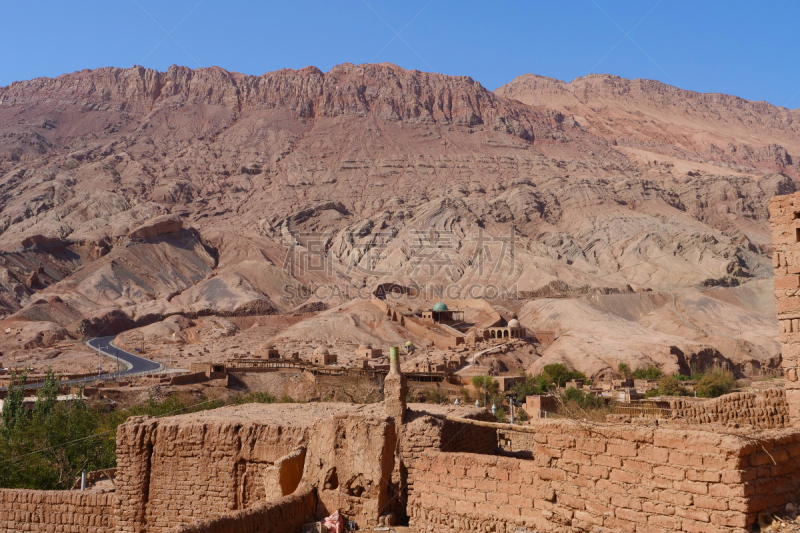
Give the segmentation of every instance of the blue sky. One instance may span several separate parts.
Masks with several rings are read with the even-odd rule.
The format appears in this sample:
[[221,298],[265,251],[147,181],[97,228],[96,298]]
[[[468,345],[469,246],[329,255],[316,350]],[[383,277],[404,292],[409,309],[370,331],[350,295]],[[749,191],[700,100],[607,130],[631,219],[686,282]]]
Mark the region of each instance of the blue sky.
[[800,107],[800,40],[796,39],[800,2],[772,2],[653,0],[474,1],[470,0],[322,0],[318,1],[154,0],[14,1],[0,0],[3,23],[0,33],[0,85],[40,76],[52,76],[87,68],[140,65],[165,71],[172,63],[192,67],[213,65],[249,74],[314,65],[325,71],[339,63],[392,62],[405,68],[471,76],[491,90],[525,72],[567,80],[592,72],[609,73],[629,78],[648,78],[700,92],[722,92],[793,108]]

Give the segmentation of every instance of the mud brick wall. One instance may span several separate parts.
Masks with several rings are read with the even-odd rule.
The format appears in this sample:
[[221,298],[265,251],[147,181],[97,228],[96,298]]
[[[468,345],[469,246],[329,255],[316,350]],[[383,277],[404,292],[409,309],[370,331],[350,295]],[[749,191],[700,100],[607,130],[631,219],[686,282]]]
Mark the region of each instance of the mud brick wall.
[[115,494],[109,493],[70,491],[42,491],[2,489],[0,493],[0,531],[7,532],[54,533],[113,533],[115,529],[115,518],[114,513],[116,502]]
[[531,455],[535,446],[535,434],[529,432],[517,431],[510,427],[508,429],[498,430],[497,435],[499,449],[503,452],[520,456],[524,456]]
[[697,401],[685,399],[677,399],[669,401],[673,419],[682,419],[692,423],[708,423],[727,424],[736,423],[742,426],[751,426],[758,429],[771,429],[782,428],[789,424],[785,390],[778,387],[764,390],[733,393],[711,400]]
[[317,500],[314,490],[308,486],[301,486],[295,494],[268,502],[261,502],[256,504],[250,509],[238,511],[212,518],[173,527],[167,531],[171,533],[295,533],[305,523],[312,522]]
[[538,423],[533,460],[484,455],[425,452],[417,460],[408,508],[411,527],[446,532],[481,531],[510,532],[519,527],[551,532],[608,530],[612,531],[664,533],[676,531],[714,533],[743,533],[750,530],[758,512],[777,510],[800,494],[800,432],[778,429],[760,434],[757,439],[709,432],[600,424],[594,425],[561,420]]
[[403,436],[400,446],[400,454],[408,477],[406,483],[409,491],[413,490],[414,472],[417,459],[427,451],[439,451],[486,454],[495,454],[497,446],[497,429],[449,421],[419,412],[409,410],[406,415],[406,420],[403,431]]
[[232,420],[226,419],[198,420],[174,418],[155,419],[135,416],[117,430],[117,492],[120,504],[117,530],[121,533],[150,533],[164,531],[173,526],[248,507],[264,498],[263,472],[274,462],[308,440],[308,428],[256,424],[244,419]]
[[800,369],[800,194],[796,193],[772,198],[769,205],[773,250],[773,263],[775,279],[775,294],[781,346],[782,366],[786,382],[786,397],[790,422],[795,427],[800,426],[800,380],[798,376]]

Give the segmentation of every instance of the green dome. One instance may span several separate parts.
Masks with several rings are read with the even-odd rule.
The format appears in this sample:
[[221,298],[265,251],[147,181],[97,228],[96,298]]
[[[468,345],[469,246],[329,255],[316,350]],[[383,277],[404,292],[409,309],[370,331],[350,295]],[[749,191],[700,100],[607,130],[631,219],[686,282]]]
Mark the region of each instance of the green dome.
[[439,302],[434,305],[433,310],[434,311],[439,312],[444,311],[448,311],[448,308],[446,304],[442,302]]

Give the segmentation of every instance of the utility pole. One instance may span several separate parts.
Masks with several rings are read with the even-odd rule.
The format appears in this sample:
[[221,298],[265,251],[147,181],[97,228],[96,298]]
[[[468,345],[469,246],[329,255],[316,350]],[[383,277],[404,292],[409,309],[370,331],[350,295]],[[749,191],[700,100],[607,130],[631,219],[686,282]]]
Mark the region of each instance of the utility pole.
[[101,348],[98,347],[98,378],[102,377],[101,376],[101,355],[102,353]]

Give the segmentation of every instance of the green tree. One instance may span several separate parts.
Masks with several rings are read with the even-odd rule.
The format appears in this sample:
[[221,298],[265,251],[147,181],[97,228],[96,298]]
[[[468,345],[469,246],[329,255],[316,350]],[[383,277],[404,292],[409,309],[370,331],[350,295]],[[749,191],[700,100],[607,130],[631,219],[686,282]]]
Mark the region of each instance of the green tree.
[[696,386],[697,396],[707,398],[714,398],[731,392],[735,388],[736,380],[731,372],[719,370],[706,372],[698,382]]
[[573,403],[583,409],[600,407],[605,404],[603,400],[591,394],[588,394],[580,390],[570,387],[561,395],[562,402],[565,404]]
[[524,380],[513,385],[511,390],[515,393],[516,399],[521,402],[524,401],[527,396],[540,395],[547,393],[549,389],[549,384],[544,376],[540,375],[534,376],[524,373]]
[[24,423],[25,419],[24,396],[24,390],[27,379],[27,371],[23,370],[19,375],[15,369],[11,375],[7,393],[0,416],[3,422],[3,434],[6,439],[10,439],[13,432],[21,427]]
[[483,395],[483,404],[485,406],[496,397],[499,390],[499,383],[490,376],[486,375],[476,375],[471,378],[471,383],[479,393]]
[[629,365],[625,363],[619,363],[618,366],[618,374],[622,376],[625,379],[631,378],[633,375]]
[[48,417],[55,407],[58,401],[59,381],[53,372],[49,367],[45,379],[38,389],[37,394],[37,398],[33,410],[33,418],[40,421]]
[[662,371],[656,366],[651,365],[646,368],[642,369],[643,368],[636,369],[633,373],[633,377],[636,379],[661,379],[664,375]]
[[564,387],[567,382],[576,379],[585,379],[585,375],[577,371],[570,371],[564,364],[551,364],[544,366],[542,374],[543,378],[549,383],[554,383],[559,387]]
[[665,396],[685,396],[689,395],[689,392],[675,376],[665,376],[659,380],[658,390],[658,395]]

